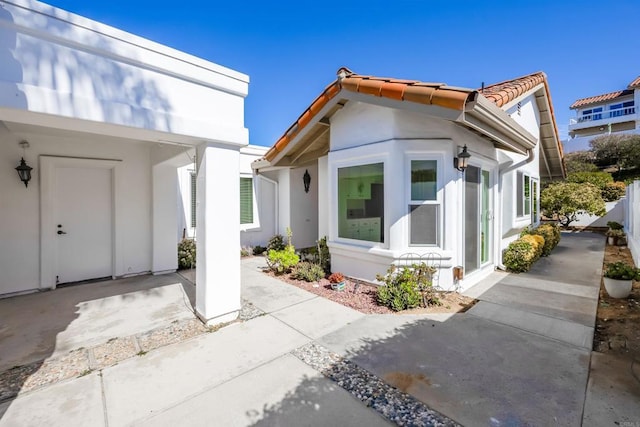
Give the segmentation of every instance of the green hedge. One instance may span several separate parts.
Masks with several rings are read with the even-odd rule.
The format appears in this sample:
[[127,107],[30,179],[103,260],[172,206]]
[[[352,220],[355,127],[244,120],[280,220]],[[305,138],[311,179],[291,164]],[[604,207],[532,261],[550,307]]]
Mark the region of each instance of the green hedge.
[[548,256],[551,252],[558,244],[560,240],[560,231],[558,225],[544,224],[534,229],[528,229],[522,232],[520,238],[511,243],[503,253],[503,263],[508,271],[519,273],[528,271],[535,262],[542,256]]
[[544,239],[544,244],[542,252],[542,256],[548,256],[551,252],[559,243],[561,234],[558,226],[550,224],[544,224],[531,231],[532,234],[536,234],[542,236]]

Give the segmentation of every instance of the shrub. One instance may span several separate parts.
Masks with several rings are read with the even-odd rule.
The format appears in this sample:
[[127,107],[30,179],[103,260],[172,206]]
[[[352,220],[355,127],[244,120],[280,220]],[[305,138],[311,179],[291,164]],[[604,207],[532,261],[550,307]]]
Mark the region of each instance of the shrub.
[[251,253],[250,248],[248,248],[242,247],[240,253],[241,257],[246,257],[250,256]]
[[611,183],[607,183],[601,190],[602,196],[605,202],[609,202],[618,200],[626,194],[626,186],[624,182],[615,182]]
[[256,245],[253,249],[253,255],[259,255],[263,254],[266,250],[266,248],[260,245]]
[[195,268],[196,264],[196,245],[194,240],[185,238],[180,241],[178,245],[178,263],[179,269],[186,269]]
[[558,244],[560,240],[560,232],[558,227],[554,225],[548,224],[544,224],[531,231],[533,234],[541,235],[544,239],[544,245],[542,251],[542,256],[548,256],[551,252]]
[[318,259],[317,261],[326,273],[329,273],[331,270],[331,265],[330,254],[329,249],[327,245],[327,240],[326,236],[317,241],[317,253]]
[[279,234],[277,234],[272,237],[269,241],[266,248],[267,251],[275,250],[276,251],[280,251],[284,250],[286,246],[284,240],[283,236]]
[[387,306],[396,311],[400,311],[418,306],[421,300],[421,296],[417,284],[413,278],[413,271],[408,267],[403,267],[399,268],[393,265],[387,271],[385,277],[378,275],[377,279],[386,283],[379,287],[377,293],[377,299],[379,304]]
[[607,226],[612,230],[621,230],[624,228],[622,224],[616,221],[609,221],[608,223],[607,221]]
[[543,236],[536,234],[530,234],[524,236],[519,239],[521,240],[530,243],[534,252],[534,257],[533,262],[539,259],[542,255],[544,247],[545,241]]
[[292,246],[288,246],[282,250],[268,250],[267,263],[270,269],[278,274],[288,273],[299,261],[299,256],[295,252],[295,248]]
[[636,280],[640,278],[640,270],[632,266],[620,261],[616,262],[607,264],[606,269],[604,273],[604,277],[619,280]]
[[324,271],[320,265],[314,263],[308,262],[301,262],[294,267],[292,277],[309,282],[314,282],[318,281],[323,278],[325,275]]
[[593,185],[602,190],[607,184],[613,183],[613,178],[611,174],[607,172],[598,171],[596,172],[576,172],[568,175],[566,181],[568,182],[581,184],[584,183],[589,183]]
[[560,223],[565,227],[569,226],[571,222],[576,221],[578,213],[584,213],[592,215],[602,216],[606,213],[605,204],[600,189],[589,183],[582,184],[563,182],[549,184],[541,193],[540,199],[540,203],[544,216],[551,218],[557,218]]
[[518,239],[508,245],[503,254],[503,263],[509,271],[517,273],[528,271],[535,260],[536,253],[531,243],[522,239]]

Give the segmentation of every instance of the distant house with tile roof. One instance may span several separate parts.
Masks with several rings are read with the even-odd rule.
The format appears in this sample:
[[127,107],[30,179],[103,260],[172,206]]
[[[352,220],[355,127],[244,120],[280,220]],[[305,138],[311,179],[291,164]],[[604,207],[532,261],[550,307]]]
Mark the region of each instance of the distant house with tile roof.
[[569,128],[569,137],[568,146],[587,148],[589,141],[599,136],[611,134],[640,134],[640,116],[636,108],[640,101],[640,76],[629,83],[626,89],[579,99],[571,105],[570,109],[575,111],[575,117],[570,119]]
[[[318,238],[326,236],[331,253],[332,269],[353,277],[371,281],[392,263],[424,257],[437,257],[440,266],[439,286],[446,288],[467,288],[501,265],[502,251],[526,227],[539,222],[539,194],[541,181],[560,179],[566,175],[546,75],[540,72],[477,89],[458,88],[444,84],[361,75],[341,67],[336,77],[253,167],[256,173],[278,182],[278,223],[281,234],[289,226],[293,232],[293,243],[298,247],[313,246]],[[465,172],[456,169],[463,152],[470,154]],[[454,271],[465,270],[463,279],[454,279]]]

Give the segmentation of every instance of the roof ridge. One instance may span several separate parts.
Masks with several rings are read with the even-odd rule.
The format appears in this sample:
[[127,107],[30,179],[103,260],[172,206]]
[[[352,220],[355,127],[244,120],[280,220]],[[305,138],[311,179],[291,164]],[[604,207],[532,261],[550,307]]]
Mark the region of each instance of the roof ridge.
[[476,89],[481,92],[481,89],[487,90],[488,88],[492,88],[498,86],[511,83],[529,78],[540,75],[545,79],[547,78],[546,74],[542,71],[536,71],[536,72],[521,76],[516,78],[510,79],[495,83],[489,85],[482,88]]

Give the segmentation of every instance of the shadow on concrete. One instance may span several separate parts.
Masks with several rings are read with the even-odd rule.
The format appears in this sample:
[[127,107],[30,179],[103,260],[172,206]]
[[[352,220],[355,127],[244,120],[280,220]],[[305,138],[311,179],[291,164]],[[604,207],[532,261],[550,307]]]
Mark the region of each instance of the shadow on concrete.
[[37,373],[45,361],[66,357],[74,351],[105,343],[113,338],[130,336],[165,326],[176,320],[193,318],[193,307],[195,303],[195,286],[177,274],[158,275],[148,275],[62,287],[54,290],[8,298],[0,299],[0,312],[2,316],[0,327],[0,401],[11,398],[33,374]]

